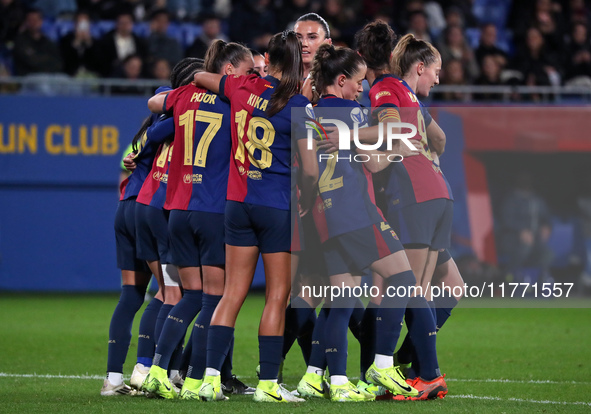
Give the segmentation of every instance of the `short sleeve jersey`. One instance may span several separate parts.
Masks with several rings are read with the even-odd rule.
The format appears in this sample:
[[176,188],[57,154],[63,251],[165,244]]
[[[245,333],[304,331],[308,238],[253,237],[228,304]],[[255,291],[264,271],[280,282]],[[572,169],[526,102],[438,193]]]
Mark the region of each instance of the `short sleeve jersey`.
[[[318,221],[322,219],[321,211],[325,217],[327,235],[323,236],[323,231],[319,232],[323,240],[376,224],[384,220],[369,194],[368,179],[371,180],[371,175],[366,173],[363,162],[365,158],[357,155],[354,150],[340,150],[330,155],[319,149],[319,192],[322,203],[316,203],[314,215],[318,228],[322,230],[325,226]],[[314,108],[314,114],[318,118],[338,119],[346,123],[349,129],[353,129],[355,121],[359,127],[367,127],[367,119],[363,110],[357,102],[340,98],[333,95],[329,95],[320,99],[318,103]]]
[[389,167],[388,182],[385,189],[390,209],[393,204],[398,207],[427,201],[438,198],[453,199],[449,186],[440,168],[434,161],[429,149],[426,131],[428,125],[432,119],[415,94],[406,82],[392,75],[386,74],[377,78],[370,90],[369,96],[373,110],[373,122],[399,121],[413,124],[417,129],[417,134],[410,139],[420,140],[423,148],[420,155],[405,158],[402,162],[394,163]]
[[151,126],[147,131],[148,140],[154,135],[163,136],[166,141],[161,144],[156,154],[150,171],[143,184],[136,201],[139,203],[162,209],[165,204],[168,178],[168,172],[172,153],[174,133],[174,119],[171,116],[163,121]]
[[279,80],[271,76],[261,78],[255,75],[248,76],[224,76],[220,82],[220,95],[224,96],[231,104],[232,112],[232,152],[229,175],[227,200],[242,202],[285,210],[290,210],[292,147],[292,121],[291,116],[292,108],[310,105],[309,100],[302,95],[293,95],[282,110],[270,117],[266,113],[271,101],[271,96],[279,84]]
[[231,143],[230,128],[232,124],[229,104],[212,92],[192,85],[186,85],[172,91],[166,98],[164,105],[164,111],[173,110],[175,126],[174,149],[171,158],[169,169],[165,209],[171,209],[224,213],[230,156]]

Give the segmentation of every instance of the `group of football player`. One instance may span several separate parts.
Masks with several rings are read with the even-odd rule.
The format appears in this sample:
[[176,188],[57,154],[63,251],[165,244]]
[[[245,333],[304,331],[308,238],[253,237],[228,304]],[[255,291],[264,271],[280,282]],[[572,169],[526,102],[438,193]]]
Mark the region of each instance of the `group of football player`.
[[[416,95],[425,96],[438,81],[442,58],[432,45],[407,34],[397,42],[395,33],[385,22],[369,22],[356,36],[356,50],[332,46],[327,22],[312,12],[299,18],[293,29],[272,36],[264,57],[240,44],[214,40],[204,59],[185,58],[172,69],[171,88],[160,88],[147,104],[151,113],[133,139],[133,151],[123,162],[133,173],[123,182],[115,220],[118,265],[122,273],[122,293],[110,323],[107,375],[100,393],[104,396],[141,393],[162,398],[213,401],[228,399],[225,394],[251,394],[259,402],[304,402],[303,397],[329,398],[333,401],[416,400],[443,398],[448,390],[437,361],[436,336],[460,298],[449,293],[433,297],[429,287],[462,285],[462,279],[448,251],[454,203],[451,191],[438,163],[445,146],[445,135]],[[266,285],[265,304],[259,326],[259,381],[255,389],[247,386],[231,373],[235,322],[250,288],[260,254],[263,261]],[[123,367],[130,343],[133,320],[142,303],[152,273],[160,288],[143,312],[139,329],[137,360],[129,387],[123,381]],[[308,368],[294,392],[287,391],[281,380],[284,358],[297,339]],[[349,328],[360,344],[360,377],[356,385],[346,376]],[[344,121],[354,144],[340,148],[341,137],[322,120]],[[306,295],[303,286],[348,287],[338,296]],[[368,281],[379,293],[364,301],[351,290]],[[379,146],[384,131],[403,133],[410,139]],[[357,101],[367,80],[372,108],[361,108]],[[409,331],[395,354],[404,320]],[[185,345],[185,333],[194,320],[191,336]],[[312,128],[320,133],[310,140]]]

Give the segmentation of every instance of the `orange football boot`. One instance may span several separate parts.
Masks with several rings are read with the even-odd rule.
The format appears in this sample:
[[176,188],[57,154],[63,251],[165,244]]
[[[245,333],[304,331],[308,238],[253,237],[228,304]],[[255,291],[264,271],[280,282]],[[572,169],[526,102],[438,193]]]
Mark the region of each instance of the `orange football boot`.
[[443,399],[448,392],[448,388],[444,379],[445,375],[436,378],[430,381],[426,381],[418,377],[413,380],[407,380],[407,383],[419,391],[419,395],[415,397],[408,397],[401,395],[392,396],[392,399],[396,401],[402,401],[409,400],[413,401],[437,399],[438,398]]

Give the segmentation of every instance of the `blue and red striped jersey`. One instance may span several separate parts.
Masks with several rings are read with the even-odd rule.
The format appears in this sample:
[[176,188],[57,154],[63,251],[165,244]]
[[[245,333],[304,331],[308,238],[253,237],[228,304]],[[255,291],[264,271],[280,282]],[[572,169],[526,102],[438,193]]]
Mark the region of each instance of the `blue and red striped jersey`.
[[[279,80],[271,76],[261,78],[255,75],[248,76],[224,76],[220,82],[220,95],[224,96],[231,104],[232,112],[232,153],[228,183],[228,200],[248,203],[286,210],[290,209],[292,147],[292,121],[291,112],[292,108],[310,106],[309,100],[302,95],[296,95],[290,98],[286,106],[272,117],[267,117],[266,112],[270,104],[271,96],[279,84]],[[302,116],[301,128],[305,131],[305,121]]]
[[174,130],[174,119],[170,117],[147,128],[147,138],[162,137],[166,140],[160,146],[157,151],[150,171],[144,182],[136,200],[137,202],[157,208],[163,209],[166,199],[168,173],[173,146]]
[[[371,176],[364,167],[365,156],[357,155],[354,149],[350,150],[340,150],[331,154],[327,154],[322,150],[318,150],[319,158],[319,193],[321,200],[317,200],[315,207],[314,215],[322,240],[343,234],[379,223],[384,220],[369,194],[368,180],[371,180]],[[314,109],[314,113],[317,119],[337,119],[346,123],[348,128],[352,130],[356,121],[359,127],[367,127],[367,118],[361,106],[355,101],[339,98],[333,95],[329,95],[320,99]],[[326,223],[320,222],[326,219]]]
[[403,206],[439,198],[453,199],[449,186],[440,168],[434,161],[429,148],[426,131],[428,125],[432,119],[417,97],[414,92],[406,82],[390,74],[386,74],[377,78],[371,88],[369,93],[373,114],[373,119],[378,122],[397,121],[413,124],[417,129],[415,136],[410,138],[420,141],[423,147],[420,155],[404,158],[403,162],[394,163],[389,167],[388,180],[385,189],[389,208]]
[[231,145],[231,127],[230,106],[213,92],[190,85],[187,85],[176,89],[167,96],[164,105],[166,111],[173,110],[175,126],[174,149],[170,162],[165,209],[171,209],[224,213]]

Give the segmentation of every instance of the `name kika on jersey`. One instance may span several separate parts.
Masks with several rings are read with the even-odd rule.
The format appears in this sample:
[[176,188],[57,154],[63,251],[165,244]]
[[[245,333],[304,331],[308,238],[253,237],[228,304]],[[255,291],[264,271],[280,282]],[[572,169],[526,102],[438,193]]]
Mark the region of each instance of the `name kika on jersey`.
[[247,103],[249,105],[264,112],[266,109],[269,102],[268,100],[264,99],[261,97],[251,93]]
[[217,97],[217,95],[211,94],[204,92],[200,92],[202,93],[193,93],[192,98],[191,96],[190,102],[201,102],[211,104],[215,104],[215,101]]

